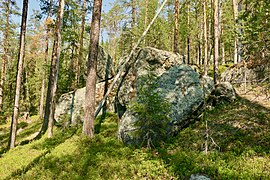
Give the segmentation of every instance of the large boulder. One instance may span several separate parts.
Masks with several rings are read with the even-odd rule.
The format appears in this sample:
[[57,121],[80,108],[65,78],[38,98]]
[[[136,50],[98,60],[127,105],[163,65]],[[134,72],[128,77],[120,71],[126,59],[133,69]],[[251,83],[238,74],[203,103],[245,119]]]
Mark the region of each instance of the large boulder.
[[229,68],[221,74],[221,82],[229,82],[233,84],[240,85],[245,83],[246,82],[250,84],[255,83],[269,77],[270,71],[270,65],[269,61],[260,61],[256,62],[252,61],[244,62],[245,61],[242,62]]
[[[108,53],[106,53],[102,47],[99,47],[98,59],[97,64],[97,74],[96,72],[97,78],[97,82],[102,82],[106,80],[107,79],[111,79],[115,74],[113,61],[111,57]],[[85,74],[87,69],[85,66]]]
[[148,47],[137,50],[135,54],[128,65],[127,66],[126,71],[123,75],[123,80],[122,78],[119,88],[118,86],[117,99],[122,106],[124,106],[128,105],[130,101],[134,99],[136,96],[136,87],[137,78],[141,76],[145,75],[151,72],[152,73],[158,76],[159,76],[165,72],[169,69],[174,65],[178,65],[183,64],[183,58],[181,55],[171,52],[165,51],[150,47]]
[[[61,95],[56,105],[55,113],[54,117],[57,122],[61,122],[68,121],[67,123],[69,123],[76,124],[82,120],[82,118],[85,100],[85,87],[69,92]],[[112,79],[115,74],[113,61],[109,54],[105,52],[103,48],[99,47],[97,70],[96,77],[97,75],[96,94],[96,106],[102,100],[104,92],[105,83],[106,81],[110,84],[110,79]],[[115,94],[111,93],[107,101],[107,106],[112,112],[113,108],[112,105],[113,103],[111,102],[113,98],[112,98]],[[87,66],[85,63],[85,73],[86,75]]]
[[[158,86],[157,91],[162,98],[167,100],[171,105],[171,112],[169,115],[171,120],[168,124],[167,134],[172,135],[180,131],[184,127],[189,124],[191,119],[193,115],[195,115],[199,108],[204,102],[205,98],[210,95],[214,87],[213,79],[206,77],[200,79],[199,74],[193,70],[190,66],[181,64],[183,65],[176,65],[171,67],[167,70],[163,72],[159,71],[156,72],[162,72],[157,74],[158,77],[157,82]],[[128,110],[124,115],[121,120],[119,126],[118,135],[125,143],[130,144],[138,143],[136,137],[133,137],[133,133],[136,129],[133,124],[137,121],[136,117],[134,116],[132,112]],[[146,73],[140,73],[143,75]],[[151,72],[155,72],[154,70]]]
[[[74,124],[74,125],[82,121],[83,117],[82,118],[84,107],[85,99],[85,95],[86,87],[75,90],[77,91],[72,91],[64,94],[60,97],[57,104],[56,103],[55,113],[54,117],[57,122],[64,122]],[[105,83],[106,82],[101,82],[96,85],[96,106],[98,106],[98,104],[103,98]],[[114,95],[112,92],[107,100],[107,106],[109,111],[113,111],[112,103],[113,105],[112,100]]]

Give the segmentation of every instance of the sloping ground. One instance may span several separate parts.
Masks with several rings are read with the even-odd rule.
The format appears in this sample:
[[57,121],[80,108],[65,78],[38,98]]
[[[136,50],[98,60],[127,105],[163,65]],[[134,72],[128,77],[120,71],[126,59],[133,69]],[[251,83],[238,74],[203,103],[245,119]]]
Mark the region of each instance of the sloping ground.
[[269,80],[263,83],[260,83],[252,85],[248,85],[245,89],[244,87],[244,83],[242,86],[236,88],[237,93],[243,98],[247,99],[252,102],[254,102],[264,107],[269,108],[270,108],[270,82]]
[[[270,179],[270,133],[269,129],[270,113],[270,109],[240,97],[237,101],[231,104],[221,105],[205,113],[205,119],[198,121],[182,131],[178,136],[172,139],[161,148],[149,150],[143,148],[137,149],[133,147],[125,146],[117,139],[116,134],[117,124],[113,121],[107,121],[102,125],[101,133],[91,140],[80,136],[80,130],[57,130],[54,138],[49,140],[44,138],[38,141],[23,146],[19,146],[13,150],[6,153],[0,158],[0,179],[94,179],[182,179],[189,178],[191,174],[204,174],[208,176],[212,179]],[[205,152],[207,143],[207,153]]]
[[[182,131],[172,145],[170,145],[167,151],[167,160],[174,168],[179,177],[183,178],[193,173],[198,173],[207,174],[214,179],[270,179],[270,173],[270,110],[246,99],[239,98],[239,100],[229,105],[224,105],[216,108],[206,113],[206,120],[198,122]],[[205,153],[205,145],[207,138],[208,133],[208,154]],[[207,130],[206,130],[206,121],[207,119]]]

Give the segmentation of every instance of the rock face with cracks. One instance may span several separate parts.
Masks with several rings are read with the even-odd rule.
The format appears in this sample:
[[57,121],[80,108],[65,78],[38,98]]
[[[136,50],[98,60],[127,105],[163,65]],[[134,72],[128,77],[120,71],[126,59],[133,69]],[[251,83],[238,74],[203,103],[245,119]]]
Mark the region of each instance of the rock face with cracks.
[[[171,105],[171,112],[169,115],[171,120],[168,125],[167,132],[168,135],[172,135],[180,131],[184,127],[189,124],[191,119],[193,115],[195,115],[199,108],[204,102],[208,95],[209,96],[212,91],[214,87],[213,80],[208,77],[200,79],[199,74],[193,70],[190,66],[182,64],[183,65],[176,65],[171,67],[165,71],[161,72],[159,68],[156,72],[154,69],[151,72],[158,76],[157,81],[158,86],[157,91],[162,99],[166,99]],[[134,127],[134,123],[137,119],[136,118],[131,111],[128,110],[124,115],[121,120],[119,126],[118,135],[125,143],[130,144],[134,144],[138,143],[136,137],[133,137],[133,132],[136,131],[136,127]],[[146,74],[147,71],[141,69],[138,74],[137,78]],[[146,65],[139,67],[147,67],[147,63]]]

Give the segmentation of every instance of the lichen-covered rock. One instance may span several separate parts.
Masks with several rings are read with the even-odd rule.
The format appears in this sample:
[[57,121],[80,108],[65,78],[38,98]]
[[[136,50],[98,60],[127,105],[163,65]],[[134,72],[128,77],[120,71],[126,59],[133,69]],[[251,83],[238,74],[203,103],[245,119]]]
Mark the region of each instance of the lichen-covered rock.
[[[170,69],[159,75],[157,82],[158,86],[157,91],[162,98],[167,100],[171,105],[171,112],[169,115],[171,120],[168,125],[167,134],[170,135],[174,134],[178,132],[185,126],[190,123],[190,120],[197,111],[200,106],[204,103],[204,99],[208,97],[213,88],[213,81],[209,78],[206,77],[201,79],[199,78],[199,74],[193,70],[190,66],[186,65],[177,65],[170,68]],[[133,137],[133,133],[136,129],[133,125],[136,120],[136,116],[135,118],[130,111],[127,111],[122,118],[120,122],[118,132],[119,136],[125,143],[130,144],[134,144],[137,140]]]
[[232,84],[228,82],[222,82],[218,84],[217,84],[215,89],[212,93],[212,98],[214,98],[214,104],[218,103],[229,102],[233,102],[236,98],[236,93],[234,88]]
[[[59,99],[57,105],[56,103],[55,113],[54,117],[57,122],[70,121],[72,125],[73,124],[77,124],[77,123],[82,121],[83,117],[82,118],[85,99],[85,93],[86,87],[78,89],[75,91],[69,92],[62,95]],[[101,82],[96,85],[96,107],[101,100],[102,100],[104,92],[104,88],[105,82]],[[109,111],[113,110],[112,104],[112,100],[114,95],[115,94],[111,93],[107,101],[107,106]]]
[[[106,79],[113,77],[115,73],[114,70],[114,65],[112,59],[109,54],[106,53],[102,47],[99,48],[99,49],[97,65],[97,74],[96,72],[97,78],[97,82],[100,82],[105,80]],[[85,74],[87,69],[85,66]]]
[[196,174],[192,174],[190,178],[190,180],[211,180],[211,179],[203,175]]
[[242,62],[229,68],[221,74],[221,82],[229,82],[233,84],[240,85],[245,83],[246,82],[251,84],[256,82],[257,81],[262,80],[268,77],[269,77],[270,69],[270,65],[269,61],[255,62],[249,61],[251,62]]
[[[76,91],[72,91],[64,94],[60,97],[57,104],[56,105],[55,113],[54,117],[57,122],[69,121],[73,124],[76,124],[82,120],[83,111],[85,99],[85,87],[83,88],[77,89]],[[96,96],[96,100],[97,104],[102,100],[104,92],[105,81],[108,80],[110,84],[110,79],[114,76],[115,72],[114,71],[114,67],[112,59],[109,54],[106,53],[102,47],[99,47],[98,61],[97,67],[97,71],[96,76],[97,74]],[[108,100],[107,101],[107,106],[112,112],[113,108],[112,105],[113,95],[114,97],[113,91],[109,96]],[[86,66],[88,65],[85,65],[85,74],[87,69]]]
[[137,51],[127,66],[130,67],[127,73],[124,77],[124,79],[119,88],[118,97],[117,97],[120,103],[125,106],[126,105],[133,99],[136,97],[136,81],[138,77],[145,75],[151,72],[152,73],[157,76],[159,76],[175,65],[179,65],[183,63],[183,57],[175,53],[161,50],[150,47],[146,47]]

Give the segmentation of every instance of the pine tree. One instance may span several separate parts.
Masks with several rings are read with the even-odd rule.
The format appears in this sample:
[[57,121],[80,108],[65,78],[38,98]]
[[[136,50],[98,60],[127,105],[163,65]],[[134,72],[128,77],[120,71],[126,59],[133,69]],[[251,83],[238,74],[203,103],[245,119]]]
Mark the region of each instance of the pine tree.
[[44,119],[41,131],[40,130],[40,135],[46,132],[47,128],[48,130],[48,137],[52,137],[53,133],[53,122],[54,118],[55,102],[55,97],[57,89],[58,74],[59,66],[60,51],[61,45],[61,29],[62,21],[64,10],[64,6],[65,2],[64,0],[60,0],[59,3],[58,12],[55,30],[54,31],[54,40],[52,56],[51,61],[50,74],[48,84],[47,94],[46,101],[46,105],[45,110]]
[[14,109],[11,126],[10,135],[10,139],[9,146],[10,148],[14,148],[15,147],[16,137],[17,126],[19,113],[19,108],[20,94],[20,90],[22,77],[23,69],[25,45],[25,41],[26,25],[27,18],[28,4],[28,0],[24,0],[23,2],[22,19],[21,23],[20,40],[20,49],[18,57],[18,61],[16,83],[16,88],[14,104]]
[[92,137],[94,136],[94,118],[96,102],[95,98],[96,84],[96,71],[97,67],[98,49],[99,44],[100,26],[101,14],[102,0],[94,0],[94,2],[91,27],[90,41],[89,52],[87,67],[87,73],[86,88],[85,101],[84,118],[83,129],[82,133],[87,136]]

